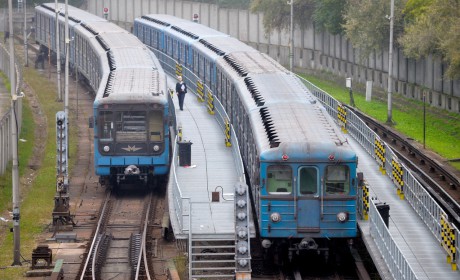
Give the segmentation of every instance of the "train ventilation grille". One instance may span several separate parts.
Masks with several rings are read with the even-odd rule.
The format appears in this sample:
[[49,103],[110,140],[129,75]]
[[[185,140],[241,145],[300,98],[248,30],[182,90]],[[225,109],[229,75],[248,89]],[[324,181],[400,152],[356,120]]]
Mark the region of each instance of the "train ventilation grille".
[[229,55],[225,55],[224,58],[230,65],[241,77],[245,77],[248,73],[247,69],[246,69],[237,62],[231,57]]
[[105,51],[109,51],[110,49],[110,47],[109,46],[101,36],[97,36],[96,38],[99,43]]
[[81,26],[83,26],[83,27],[94,35],[98,35],[98,32],[97,32],[92,28],[88,25],[84,23],[82,23]]
[[[159,73],[157,68],[153,67],[152,66],[153,71],[152,73],[152,77],[151,82],[152,80],[152,85],[151,92],[152,96],[159,96],[160,94],[160,88],[161,88],[159,84]],[[155,88],[159,89],[158,90],[158,92],[155,92]],[[162,92],[161,92],[162,94],[164,93]]]
[[196,40],[197,39],[200,37],[190,32],[184,30],[178,27],[174,26],[171,27],[171,28],[183,34]]
[[261,117],[264,125],[267,136],[269,140],[270,146],[270,148],[274,148],[279,146],[280,143],[279,138],[275,130],[272,119],[267,108],[261,108],[259,111]]
[[116,73],[115,71],[111,71],[108,77],[107,83],[105,88],[103,96],[104,98],[109,96],[113,90],[114,77]]
[[107,54],[108,61],[110,69],[110,71],[112,71],[116,69],[117,68],[115,59],[113,54],[112,51],[108,51]]
[[200,42],[208,48],[220,56],[222,56],[226,53],[225,52],[221,50],[212,44],[203,39],[200,39],[199,42]]
[[167,23],[153,18],[146,16],[142,16],[141,18],[149,21],[154,22],[161,25],[165,26],[169,26],[171,25]]
[[246,77],[244,80],[245,83],[252,96],[258,107],[263,106],[265,102],[259,91],[256,87],[253,81],[250,77]]

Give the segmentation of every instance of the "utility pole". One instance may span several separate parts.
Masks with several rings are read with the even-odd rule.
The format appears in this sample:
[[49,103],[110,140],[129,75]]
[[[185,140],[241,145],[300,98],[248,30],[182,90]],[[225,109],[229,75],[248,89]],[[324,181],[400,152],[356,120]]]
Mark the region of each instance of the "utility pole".
[[[20,258],[20,210],[19,206],[20,202],[19,189],[18,158],[17,133],[18,128],[17,125],[16,116],[13,112],[11,116],[12,154],[13,152],[12,179],[13,205],[13,228],[14,250],[14,255],[13,266],[21,265]],[[16,90],[15,65],[14,58],[14,50],[13,17],[12,0],[8,0],[9,14],[9,31],[10,35],[9,40],[10,64],[11,101],[11,110],[14,110],[18,96],[17,97]]]
[[60,42],[58,18],[59,17],[58,0],[55,0],[55,6],[56,20],[55,24],[56,43],[57,63],[57,79],[58,93],[57,99],[58,101],[62,101],[61,83],[61,79],[60,75],[61,71],[60,49]]
[[69,36],[68,17],[68,0],[65,0],[65,100],[64,105],[66,117],[68,118],[68,113],[69,92],[69,50],[70,40]]
[[388,106],[387,123],[390,124],[393,122],[392,119],[392,97],[393,81],[392,77],[393,69],[393,36],[394,14],[394,0],[391,0],[390,15],[390,30],[389,51],[389,59],[388,80]]
[[24,66],[27,67],[28,67],[28,46],[27,41],[28,43],[27,36],[27,23],[26,0],[24,0],[24,6],[23,4],[24,14],[24,28],[23,32],[24,40],[24,48],[25,62]]
[[293,65],[294,47],[294,31],[293,12],[293,4],[294,0],[289,0],[291,1],[287,3],[290,4],[290,52],[289,56],[290,70],[292,73],[293,69]]

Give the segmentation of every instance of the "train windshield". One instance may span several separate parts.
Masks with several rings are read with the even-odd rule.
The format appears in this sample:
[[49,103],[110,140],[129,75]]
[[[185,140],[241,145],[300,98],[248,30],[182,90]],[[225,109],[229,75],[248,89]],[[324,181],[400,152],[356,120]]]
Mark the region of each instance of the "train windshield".
[[101,111],[99,119],[100,129],[100,140],[103,141],[132,142],[159,141],[163,141],[163,136],[162,129],[163,121],[162,112],[158,110],[149,112],[145,111]]
[[325,194],[348,194],[350,191],[349,168],[345,165],[331,165],[326,167],[325,174]]
[[287,194],[292,193],[292,170],[290,166],[282,165],[272,165],[267,167],[267,189],[270,194]]
[[301,167],[299,170],[299,191],[301,195],[317,194],[318,190],[318,170],[314,167]]

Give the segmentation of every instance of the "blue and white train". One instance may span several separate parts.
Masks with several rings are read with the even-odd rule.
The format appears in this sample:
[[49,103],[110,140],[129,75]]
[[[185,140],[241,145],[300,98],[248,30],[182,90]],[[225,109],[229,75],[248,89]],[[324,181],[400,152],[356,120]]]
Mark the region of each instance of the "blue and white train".
[[143,42],[152,48],[170,56],[196,74],[210,88],[226,109],[237,136],[245,168],[250,184],[254,209],[257,218],[258,232],[265,248],[273,248],[289,257],[304,250],[315,250],[326,253],[337,240],[346,241],[357,236],[357,156],[324,108],[298,78],[268,56],[230,36],[199,24],[167,15],[146,15],[134,21],[134,33]]
[[[94,115],[90,120],[90,124],[94,129],[94,156],[95,172],[102,184],[113,186],[122,182],[139,180],[145,183],[169,173],[170,155],[169,123],[170,119],[170,98],[167,91],[165,74],[158,60],[149,49],[132,34],[112,23],[79,9],[68,6],[69,44],[69,66],[87,81],[95,93],[93,108]],[[54,3],[47,3],[35,7],[36,29],[36,42],[56,53],[56,9],[58,13],[58,24],[60,36],[60,56],[65,58],[65,23],[64,4],[58,4],[57,10]]]

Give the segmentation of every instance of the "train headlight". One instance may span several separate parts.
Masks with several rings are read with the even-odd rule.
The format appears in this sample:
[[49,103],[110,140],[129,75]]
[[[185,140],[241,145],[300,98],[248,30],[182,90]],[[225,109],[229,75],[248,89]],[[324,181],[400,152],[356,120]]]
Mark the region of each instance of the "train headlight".
[[154,151],[156,152],[160,150],[160,146],[158,145],[154,145],[153,148]]
[[279,213],[275,212],[271,214],[270,217],[271,221],[275,223],[279,222],[280,220],[281,222],[281,215]]
[[106,146],[103,147],[104,152],[109,152],[110,151],[110,147],[106,145]]
[[344,212],[341,212],[336,215],[337,219],[337,221],[338,221],[342,223],[346,222],[347,220],[348,222],[348,215],[349,217],[348,213]]
[[261,244],[263,248],[267,249],[271,247],[272,243],[269,239],[266,239],[262,240]]

